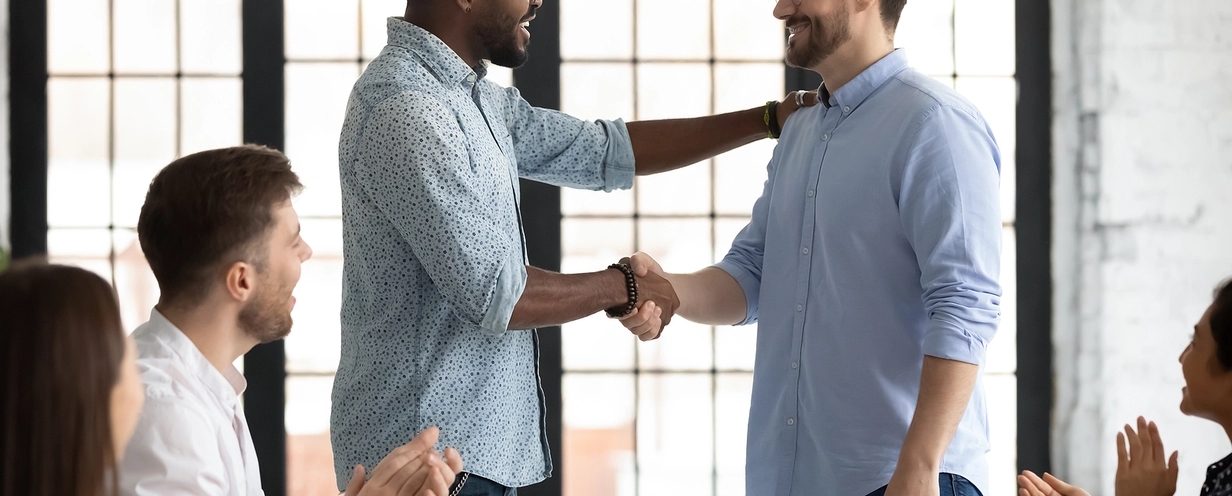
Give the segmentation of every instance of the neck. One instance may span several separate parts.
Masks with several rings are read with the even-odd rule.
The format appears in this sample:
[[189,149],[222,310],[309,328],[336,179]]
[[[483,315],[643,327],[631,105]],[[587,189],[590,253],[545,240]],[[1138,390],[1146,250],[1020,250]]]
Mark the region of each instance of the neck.
[[465,12],[448,2],[423,2],[419,4],[411,3],[402,19],[423,29],[439,38],[448,46],[470,67],[476,67],[482,58],[475,50]]
[[827,90],[832,94],[852,80],[875,63],[894,51],[892,39],[884,35],[884,31],[875,30],[875,38],[854,39],[845,44],[812,69],[821,75]]
[[183,308],[160,301],[156,308],[163,316],[185,334],[213,366],[221,372],[227,371],[238,358],[247,352],[258,343],[238,326],[238,310],[209,302],[189,308]]

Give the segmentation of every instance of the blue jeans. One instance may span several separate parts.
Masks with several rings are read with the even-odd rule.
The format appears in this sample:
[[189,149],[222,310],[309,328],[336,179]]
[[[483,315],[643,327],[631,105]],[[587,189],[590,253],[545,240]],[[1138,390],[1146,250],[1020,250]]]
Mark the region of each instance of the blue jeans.
[[[967,479],[959,475],[947,473],[942,473],[940,476],[940,496],[983,496],[981,492]],[[869,494],[868,496],[884,496],[887,487],[883,486]]]
[[[516,496],[517,488],[506,487],[487,479],[477,476],[473,474],[469,474],[461,490],[457,492],[457,496]],[[461,472],[455,481],[454,485],[450,487],[450,494],[445,496],[453,495],[457,488],[457,484],[462,481],[463,474]]]

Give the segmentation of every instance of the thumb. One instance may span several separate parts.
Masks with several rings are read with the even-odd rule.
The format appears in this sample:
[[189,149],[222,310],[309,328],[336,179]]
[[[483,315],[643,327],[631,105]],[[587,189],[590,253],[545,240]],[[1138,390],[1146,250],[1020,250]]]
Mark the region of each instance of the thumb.
[[439,429],[435,427],[429,427],[416,435],[408,445],[409,446],[418,451],[432,451],[439,438]]
[[1178,477],[1179,470],[1178,465],[1178,457],[1179,453],[1178,451],[1174,451],[1171,456],[1168,463],[1168,468],[1167,466],[1169,480],[1170,480],[1175,484]]
[[1070,496],[1076,494],[1073,487],[1049,473],[1045,472],[1043,476],[1044,481],[1057,492],[1063,495]]
[[365,478],[365,472],[362,465],[356,465],[353,471],[352,477],[345,490],[345,496],[357,496],[364,486]]

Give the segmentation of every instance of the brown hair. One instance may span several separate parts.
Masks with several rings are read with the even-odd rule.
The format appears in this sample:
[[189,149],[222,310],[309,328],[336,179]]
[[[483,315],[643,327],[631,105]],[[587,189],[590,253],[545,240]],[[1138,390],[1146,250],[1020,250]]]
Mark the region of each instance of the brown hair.
[[895,31],[900,19],[907,0],[881,0],[881,9],[880,13],[883,24],[886,29],[891,32]]
[[139,217],[138,230],[140,245],[160,287],[163,303],[191,305],[206,295],[218,270],[237,261],[244,261],[262,268],[266,260],[265,255],[259,248],[271,228],[273,207],[298,193],[302,187],[297,175],[291,171],[289,160],[279,151],[262,146],[246,145],[205,151],[183,157],[166,166],[152,181]]
[[65,266],[21,263],[0,275],[0,385],[0,496],[97,496],[104,493],[104,484],[110,484],[109,494],[118,493],[114,442],[111,430],[111,393],[117,382],[125,350],[125,338],[114,293],[110,285],[100,277],[83,269]]

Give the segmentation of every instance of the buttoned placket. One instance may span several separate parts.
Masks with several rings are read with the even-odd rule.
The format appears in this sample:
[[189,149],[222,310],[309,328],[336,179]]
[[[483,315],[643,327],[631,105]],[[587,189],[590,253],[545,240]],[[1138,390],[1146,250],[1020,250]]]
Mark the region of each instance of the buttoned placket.
[[784,410],[787,418],[782,420],[788,435],[783,437],[788,441],[782,448],[786,459],[791,461],[780,468],[778,494],[784,496],[791,494],[791,483],[794,476],[795,457],[799,425],[799,388],[803,342],[810,291],[810,281],[813,265],[813,244],[816,225],[817,192],[826,152],[836,129],[850,113],[849,107],[832,106],[824,109],[820,129],[822,133],[815,145],[809,176],[804,185],[807,189],[799,248],[800,259],[795,294],[795,314],[793,322],[792,345],[789,356],[790,378],[788,390],[796,393],[789,395]]

